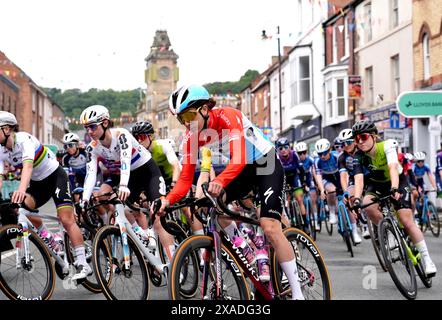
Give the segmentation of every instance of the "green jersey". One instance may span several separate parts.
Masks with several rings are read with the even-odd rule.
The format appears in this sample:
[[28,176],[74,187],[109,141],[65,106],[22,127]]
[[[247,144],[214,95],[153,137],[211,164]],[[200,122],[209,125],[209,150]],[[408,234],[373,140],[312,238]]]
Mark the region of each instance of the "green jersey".
[[163,177],[166,181],[170,183],[173,177],[173,167],[171,163],[178,160],[174,151],[170,143],[164,140],[156,140],[152,142],[152,147],[150,151],[152,156],[152,157],[160,169]]

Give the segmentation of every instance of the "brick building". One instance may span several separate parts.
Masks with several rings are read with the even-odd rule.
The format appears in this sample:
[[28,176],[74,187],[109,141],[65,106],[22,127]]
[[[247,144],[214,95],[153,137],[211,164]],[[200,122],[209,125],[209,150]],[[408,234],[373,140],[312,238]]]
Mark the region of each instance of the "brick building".
[[0,74],[0,110],[7,111],[16,114],[17,109],[19,88],[13,81],[6,76]]
[[269,76],[272,71],[278,66],[277,58],[273,57],[273,61],[274,63],[269,66],[269,68],[253,80],[250,86],[251,102],[251,120],[253,124],[260,128],[266,128],[270,127],[271,122],[270,93],[270,85]]
[[[414,90],[442,90],[442,5],[441,1],[427,0],[413,0],[412,4],[413,16],[412,28],[414,79]],[[435,155],[436,151],[439,147],[442,137],[436,137],[428,132],[428,128],[430,121],[437,121],[436,116],[428,118],[419,118],[413,120],[413,143],[415,147],[415,151],[427,151],[427,160],[433,169],[435,165]]]
[[354,100],[349,97],[349,75],[355,75],[355,58],[354,54],[355,40],[355,7],[363,0],[344,0],[342,1],[335,1],[335,6],[340,9],[334,10],[329,5],[328,18],[323,24],[325,47],[325,68],[323,68],[325,96],[324,124],[323,135],[330,140],[335,138],[341,130],[351,127],[354,120],[355,110]]

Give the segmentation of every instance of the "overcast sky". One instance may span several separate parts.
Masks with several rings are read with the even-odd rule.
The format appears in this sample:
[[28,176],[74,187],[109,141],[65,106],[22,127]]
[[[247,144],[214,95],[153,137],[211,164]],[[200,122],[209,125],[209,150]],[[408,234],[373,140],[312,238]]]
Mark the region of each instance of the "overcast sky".
[[264,28],[269,35],[275,34],[278,24],[281,30],[281,48],[294,42],[293,33],[295,26],[294,0],[261,1],[231,0],[216,1],[140,0],[74,0],[8,0],[1,3],[0,34],[0,49],[32,78],[38,85],[46,87],[57,87],[62,89],[77,88],[84,90],[91,88],[123,90],[145,87],[144,80],[145,58],[149,52],[156,29],[166,29],[175,52],[179,55],[180,85],[187,83],[206,83],[216,81],[236,81],[248,69],[255,69],[261,72],[267,68],[273,55],[277,55],[277,42],[275,38],[265,41],[261,40],[261,33]]

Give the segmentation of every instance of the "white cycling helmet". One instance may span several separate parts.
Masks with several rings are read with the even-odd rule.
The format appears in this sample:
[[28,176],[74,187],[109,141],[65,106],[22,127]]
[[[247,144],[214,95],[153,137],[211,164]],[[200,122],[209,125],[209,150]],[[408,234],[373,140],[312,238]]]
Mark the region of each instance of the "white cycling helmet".
[[426,154],[423,152],[416,152],[415,154],[414,152],[414,157],[416,161],[424,161],[426,157]]
[[329,140],[325,139],[321,139],[317,141],[315,145],[315,150],[318,152],[316,153],[321,153],[326,151],[330,149],[330,144]]
[[74,133],[68,133],[63,136],[63,144],[75,143],[79,143],[80,139],[78,135]]
[[353,139],[353,136],[352,129],[344,129],[339,133],[338,138],[340,141],[344,142],[348,140]]
[[300,142],[296,144],[295,148],[296,152],[303,152],[308,150],[307,144],[303,142]]
[[100,123],[105,120],[110,118],[110,116],[109,112],[107,108],[101,105],[93,105],[88,107],[87,107],[82,113],[80,117],[80,123],[83,125],[93,124],[96,123]]
[[12,113],[4,111],[0,111],[0,127],[3,126],[7,125],[12,126],[16,126],[17,124],[17,122],[16,117]]

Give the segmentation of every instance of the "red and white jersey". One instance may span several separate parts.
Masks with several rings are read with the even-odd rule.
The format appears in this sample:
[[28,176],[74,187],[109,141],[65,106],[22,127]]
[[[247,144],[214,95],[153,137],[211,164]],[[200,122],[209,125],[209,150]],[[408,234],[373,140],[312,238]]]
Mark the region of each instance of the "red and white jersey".
[[25,132],[19,132],[15,134],[14,146],[12,150],[2,146],[0,146],[0,171],[2,174],[4,170],[4,166],[3,162],[6,161],[13,165],[14,167],[19,169],[23,167],[23,163],[28,162],[33,163],[33,168],[31,180],[40,181],[46,178],[56,170],[60,166],[56,158],[56,157],[50,149],[42,145],[37,138],[30,134]]
[[138,168],[148,162],[151,158],[151,153],[138,142],[127,129],[121,128],[111,128],[110,131],[112,136],[112,140],[109,148],[102,145],[100,141],[93,141],[86,147],[87,163],[87,172],[84,185],[83,199],[89,200],[96,182],[98,159],[102,162],[104,166],[110,170],[112,174],[120,174],[120,185],[127,186],[130,176],[130,171]]
[[182,163],[183,167],[180,177],[172,191],[166,197],[172,205],[186,195],[191,186],[197,161],[199,147],[204,146],[208,147],[213,150],[222,150],[223,153],[230,161],[225,170],[214,180],[221,184],[224,188],[241,173],[246,164],[250,164],[262,157],[272,150],[273,145],[262,132],[262,131],[252,124],[248,118],[239,110],[230,107],[216,108],[209,111],[209,119],[207,125],[207,129],[197,133],[197,130],[188,130],[183,139],[183,151]]

